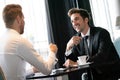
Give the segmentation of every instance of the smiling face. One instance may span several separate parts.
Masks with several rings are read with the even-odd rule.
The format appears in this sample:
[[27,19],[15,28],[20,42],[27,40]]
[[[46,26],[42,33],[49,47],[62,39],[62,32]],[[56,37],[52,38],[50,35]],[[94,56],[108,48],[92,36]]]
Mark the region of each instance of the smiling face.
[[78,32],[84,32],[88,24],[88,18],[83,19],[80,15],[79,13],[75,13],[70,16],[72,25],[73,25],[73,28]]

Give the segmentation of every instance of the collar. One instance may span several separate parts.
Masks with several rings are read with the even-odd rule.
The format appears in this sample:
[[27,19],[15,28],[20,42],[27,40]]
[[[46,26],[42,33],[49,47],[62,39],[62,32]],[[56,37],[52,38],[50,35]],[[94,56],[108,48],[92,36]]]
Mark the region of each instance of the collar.
[[9,28],[6,29],[6,30],[14,33],[19,34],[16,30]]
[[85,35],[81,33],[82,38],[83,37],[88,36],[90,36],[90,27]]

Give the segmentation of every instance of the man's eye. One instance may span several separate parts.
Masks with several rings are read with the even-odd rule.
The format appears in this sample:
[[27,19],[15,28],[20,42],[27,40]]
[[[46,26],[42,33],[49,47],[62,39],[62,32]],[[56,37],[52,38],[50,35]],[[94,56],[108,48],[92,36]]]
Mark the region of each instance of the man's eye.
[[75,18],[75,20],[79,20],[79,18]]

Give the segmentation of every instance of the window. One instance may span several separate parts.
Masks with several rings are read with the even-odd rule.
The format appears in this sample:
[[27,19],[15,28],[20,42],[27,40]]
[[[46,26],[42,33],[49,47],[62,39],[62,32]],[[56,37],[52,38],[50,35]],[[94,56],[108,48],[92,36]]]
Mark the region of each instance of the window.
[[95,26],[99,26],[104,28],[108,30],[110,33],[112,40],[114,40],[118,37],[119,37],[120,30],[116,30],[115,26],[116,28],[116,18],[119,14],[119,6],[118,8],[119,3],[118,5],[119,1],[118,3],[119,0],[89,0],[90,2],[92,13]]

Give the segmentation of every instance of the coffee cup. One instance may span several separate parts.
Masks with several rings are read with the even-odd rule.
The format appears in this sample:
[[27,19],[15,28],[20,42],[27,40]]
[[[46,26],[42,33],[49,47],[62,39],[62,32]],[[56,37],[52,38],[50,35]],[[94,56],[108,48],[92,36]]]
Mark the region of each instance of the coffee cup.
[[78,59],[77,63],[79,64],[77,65],[82,65],[86,64],[86,60],[87,56],[85,55],[81,56],[79,56]]

